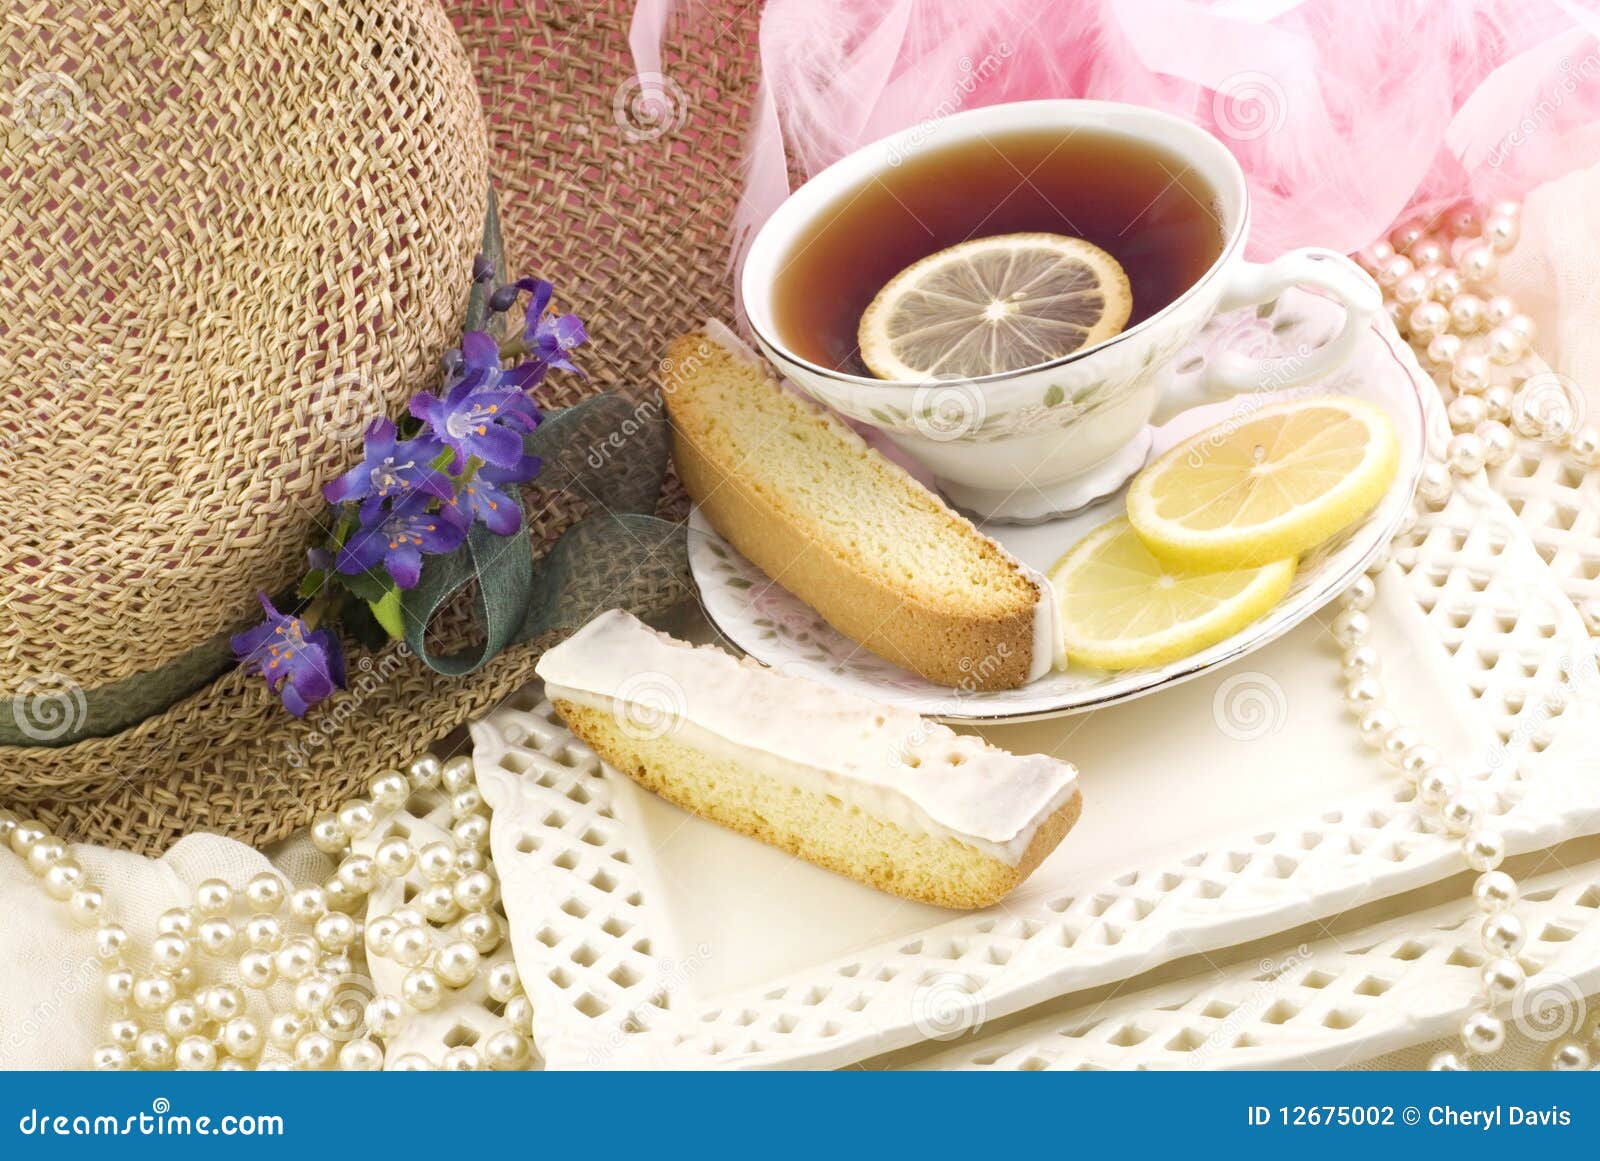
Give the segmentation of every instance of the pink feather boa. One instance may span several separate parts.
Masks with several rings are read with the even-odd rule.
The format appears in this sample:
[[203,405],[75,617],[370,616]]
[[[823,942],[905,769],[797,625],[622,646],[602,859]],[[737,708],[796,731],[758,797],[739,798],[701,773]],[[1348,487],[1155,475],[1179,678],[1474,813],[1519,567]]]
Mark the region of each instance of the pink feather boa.
[[[860,145],[904,127],[979,105],[1041,97],[1095,97],[1162,107],[1202,124],[1232,147],[1250,177],[1255,219],[1251,249],[1258,258],[1308,243],[1351,251],[1374,239],[1409,208],[1516,195],[1551,177],[1600,159],[1600,14],[1570,0],[964,0],[768,0],[759,29],[763,81],[748,142],[747,180],[734,234],[735,261],[754,230],[788,193],[790,168],[809,176]],[[639,0],[631,38],[640,74],[658,73],[674,0]]]

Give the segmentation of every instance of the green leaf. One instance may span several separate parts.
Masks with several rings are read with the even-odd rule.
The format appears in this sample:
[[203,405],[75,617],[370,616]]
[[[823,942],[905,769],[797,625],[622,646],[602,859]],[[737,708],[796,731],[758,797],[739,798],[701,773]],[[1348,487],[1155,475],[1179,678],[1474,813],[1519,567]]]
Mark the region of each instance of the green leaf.
[[435,470],[448,473],[456,455],[453,449],[445,448],[435,457],[430,466]]
[[362,573],[342,576],[346,587],[360,599],[370,604],[382,600],[385,595],[395,589],[392,579],[384,572],[376,570],[368,570]]
[[316,595],[327,581],[326,570],[314,569],[307,573],[301,582],[297,591],[297,596],[302,599],[306,599]]
[[1053,407],[1061,403],[1065,397],[1064,389],[1059,385],[1052,385],[1047,388],[1043,398],[1043,404],[1047,407]]
[[385,629],[378,623],[370,605],[356,601],[346,601],[340,619],[345,630],[370,652],[376,652],[386,646],[390,639]]
[[402,610],[402,600],[399,588],[391,588],[380,600],[368,602],[368,606],[376,620],[393,639],[403,638],[405,634],[405,625]]

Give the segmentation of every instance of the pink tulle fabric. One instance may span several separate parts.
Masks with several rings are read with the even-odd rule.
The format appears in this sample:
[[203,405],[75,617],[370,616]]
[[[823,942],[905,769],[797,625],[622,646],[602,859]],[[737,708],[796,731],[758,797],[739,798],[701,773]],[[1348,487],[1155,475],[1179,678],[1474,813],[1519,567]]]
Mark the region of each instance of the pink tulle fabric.
[[[790,175],[810,176],[855,148],[899,129],[986,104],[1044,97],[1091,97],[1161,107],[1200,123],[1229,145],[1248,173],[1255,211],[1250,251],[1259,258],[1308,243],[1353,251],[1378,236],[1410,207],[1431,209],[1468,197],[1517,196],[1540,182],[1600,159],[1600,14],[1589,0],[982,0],[768,0],[759,28],[763,84],[750,130],[744,192],[733,243],[735,260],[752,232],[790,191]],[[660,46],[674,19],[715,18],[713,13],[673,13],[674,0],[641,0],[635,12],[632,43],[641,74],[660,72]]]

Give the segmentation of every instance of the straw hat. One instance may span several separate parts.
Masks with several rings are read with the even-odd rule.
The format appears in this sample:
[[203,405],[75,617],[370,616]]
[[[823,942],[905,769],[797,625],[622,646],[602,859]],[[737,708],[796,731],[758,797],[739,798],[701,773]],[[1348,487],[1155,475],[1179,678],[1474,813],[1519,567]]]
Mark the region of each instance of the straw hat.
[[[701,318],[729,310],[726,227],[739,191],[731,167],[755,76],[747,53],[756,15],[731,3],[684,28],[670,71],[672,110],[636,115],[627,42],[628,5],[466,3],[447,12],[427,0],[220,0],[204,5],[50,4],[0,27],[0,187],[8,229],[0,237],[0,367],[0,568],[0,801],[76,838],[153,851],[190,829],[221,831],[259,845],[285,835],[528,681],[540,642],[511,647],[467,679],[442,678],[401,649],[350,660],[370,681],[348,694],[337,720],[289,717],[260,680],[233,668],[226,639],[257,617],[256,593],[292,586],[325,515],[320,486],[360,458],[360,430],[373,414],[401,414],[410,394],[437,386],[437,356],[457,340],[491,180],[500,194],[510,268],[557,280],[563,305],[589,324],[588,380],[563,379],[554,406],[601,387],[637,392],[650,387],[661,342]],[[537,554],[583,507],[553,494],[527,507]]]

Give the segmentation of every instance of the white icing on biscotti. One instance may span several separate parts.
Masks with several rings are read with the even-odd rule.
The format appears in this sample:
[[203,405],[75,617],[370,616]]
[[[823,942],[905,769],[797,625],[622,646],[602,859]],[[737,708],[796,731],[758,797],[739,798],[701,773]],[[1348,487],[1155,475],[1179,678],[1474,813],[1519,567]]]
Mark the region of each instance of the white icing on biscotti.
[[901,708],[877,702],[734,657],[715,646],[692,646],[652,629],[624,611],[616,610],[599,615],[565,642],[546,652],[535,667],[550,697],[601,709],[639,726],[641,735],[670,735],[694,749],[732,759],[775,779],[827,793],[916,833],[955,838],[1015,867],[1041,824],[1070,800],[1078,785],[1074,766],[1044,755],[1014,755]]

